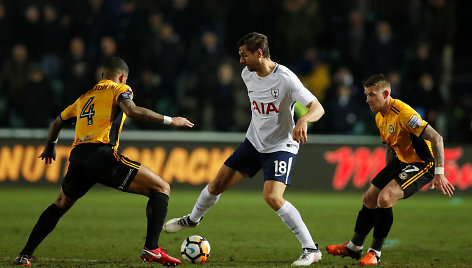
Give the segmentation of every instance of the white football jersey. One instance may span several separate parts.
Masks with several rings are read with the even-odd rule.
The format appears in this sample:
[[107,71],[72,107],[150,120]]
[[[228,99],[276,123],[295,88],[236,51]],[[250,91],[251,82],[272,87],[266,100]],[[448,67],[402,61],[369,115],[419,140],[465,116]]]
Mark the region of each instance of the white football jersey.
[[249,71],[246,66],[242,71],[241,76],[247,88],[252,111],[251,122],[247,131],[246,136],[256,149],[258,151],[262,153],[270,153],[278,151],[285,151],[297,154],[299,145],[292,137],[293,130],[295,123],[293,118],[294,114],[294,106],[297,100],[305,106],[317,99],[301,82],[293,72],[283,65],[277,64],[272,72],[265,77],[261,77],[254,72]]

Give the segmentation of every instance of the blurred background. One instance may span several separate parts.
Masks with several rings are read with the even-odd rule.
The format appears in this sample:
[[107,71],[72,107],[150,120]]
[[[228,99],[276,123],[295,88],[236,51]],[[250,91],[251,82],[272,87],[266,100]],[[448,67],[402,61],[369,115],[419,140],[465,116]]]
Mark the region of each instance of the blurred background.
[[[467,1],[437,0],[352,0],[348,1],[296,0],[194,0],[84,0],[76,1],[54,0],[0,0],[0,128],[47,128],[49,124],[63,109],[100,80],[101,60],[112,55],[124,58],[130,66],[129,85],[133,88],[137,104],[171,116],[182,115],[195,122],[195,130],[222,132],[246,132],[251,113],[246,90],[241,80],[237,40],[246,33],[256,31],[268,35],[271,59],[292,69],[310,91],[316,95],[326,109],[326,114],[319,122],[310,126],[310,134],[378,135],[373,116],[365,102],[361,81],[374,73],[385,73],[392,83],[392,96],[403,100],[412,106],[451,143],[471,143],[472,131],[472,58],[466,35]],[[153,125],[128,120],[126,129],[160,129]]]

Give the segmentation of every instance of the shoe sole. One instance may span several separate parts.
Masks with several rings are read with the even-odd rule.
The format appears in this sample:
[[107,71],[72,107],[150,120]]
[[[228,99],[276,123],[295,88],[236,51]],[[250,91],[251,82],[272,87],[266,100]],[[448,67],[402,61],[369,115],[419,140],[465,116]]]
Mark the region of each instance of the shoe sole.
[[[165,223],[163,227],[163,231],[164,231],[167,233],[175,233],[188,228],[193,228],[197,226],[198,225],[192,226],[180,226],[177,222],[182,218],[174,218]],[[178,226],[179,227],[173,228],[168,226],[172,224],[177,224]]]
[[[343,255],[331,253],[328,249],[328,247],[326,247],[326,250],[328,254],[335,256],[339,256],[344,258],[345,257],[349,257],[353,259],[357,260],[361,259],[361,256],[363,254],[359,254],[360,256],[357,257],[357,256],[348,255],[350,254],[348,252],[347,255]],[[348,251],[347,247],[346,250],[347,251]]]
[[319,259],[314,258],[316,259],[311,263],[307,265],[297,265],[292,263],[291,266],[296,266],[294,267],[301,266],[308,266],[314,263],[320,263],[318,262],[322,259],[322,255],[320,253]]
[[152,263],[159,263],[163,265],[164,266],[170,266],[174,267],[180,265],[180,263],[172,262],[164,262],[154,261],[152,260],[152,256],[146,256],[142,255],[141,258],[144,264],[145,263],[147,262]]

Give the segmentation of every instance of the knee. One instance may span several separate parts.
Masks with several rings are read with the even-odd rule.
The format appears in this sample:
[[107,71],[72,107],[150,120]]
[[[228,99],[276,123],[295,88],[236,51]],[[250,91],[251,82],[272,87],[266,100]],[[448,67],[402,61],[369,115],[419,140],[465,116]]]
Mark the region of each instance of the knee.
[[170,194],[170,189],[171,189],[170,185],[166,181],[162,180],[159,184],[155,186],[153,190],[163,193],[169,196]]
[[224,190],[224,184],[220,182],[214,181],[213,182],[209,184],[208,189],[209,193],[213,195],[217,195],[221,194]]
[[377,203],[377,207],[382,208],[387,208],[392,207],[394,203],[392,199],[392,196],[390,192],[383,192],[378,196]]
[[64,204],[65,203],[58,200],[57,199],[54,203],[55,206],[63,213],[65,213],[70,207],[71,206],[67,206]]
[[362,201],[363,203],[367,208],[374,209],[377,207],[377,198],[376,198],[373,196],[366,193],[365,193],[362,198]]
[[272,208],[277,211],[283,204],[285,200],[282,197],[275,194],[265,194],[264,197],[265,202]]
[[62,214],[66,213],[73,205],[75,202],[75,201],[69,198],[65,197],[59,197],[54,203],[57,208],[62,212]]

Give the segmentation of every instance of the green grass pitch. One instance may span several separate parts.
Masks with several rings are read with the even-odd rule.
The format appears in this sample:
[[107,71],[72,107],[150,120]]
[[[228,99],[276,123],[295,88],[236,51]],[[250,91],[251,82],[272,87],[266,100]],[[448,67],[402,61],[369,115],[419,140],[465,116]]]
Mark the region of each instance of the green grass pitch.
[[[138,257],[144,242],[146,224],[145,209],[147,198],[101,187],[95,187],[64,216],[55,229],[37,249],[33,261],[33,267],[160,267],[156,264],[143,264]],[[302,252],[298,241],[275,213],[265,204],[260,191],[230,190],[223,194],[219,201],[207,214],[199,227],[174,234],[161,233],[160,242],[171,255],[180,258],[180,245],[187,236],[197,234],[208,239],[212,247],[211,256],[204,266],[213,267],[288,267]],[[464,193],[448,198],[437,191],[425,193],[418,193],[409,199],[400,201],[394,208],[394,223],[382,253],[382,267],[472,267],[472,195]],[[288,190],[285,197],[298,208],[314,239],[322,249],[323,259],[313,267],[357,267],[353,259],[330,256],[325,250],[326,245],[348,241],[351,237],[357,213],[361,206],[361,192],[348,193],[334,192],[300,192]],[[59,188],[30,188],[8,187],[0,189],[0,267],[11,267],[14,259],[24,245],[31,230],[42,211],[53,202],[57,195]],[[189,212],[200,192],[201,187],[172,191],[167,218],[179,217]],[[194,267],[197,265],[183,263],[183,267]],[[365,250],[371,241],[370,235],[365,244]]]

